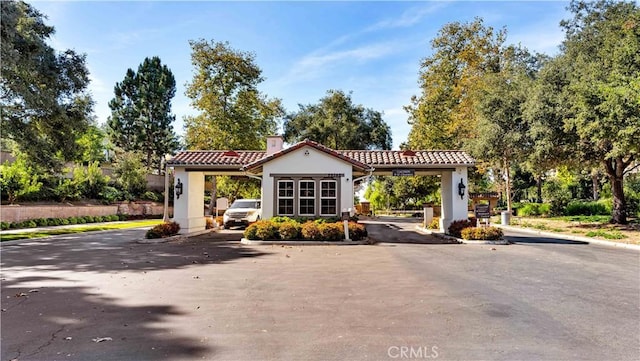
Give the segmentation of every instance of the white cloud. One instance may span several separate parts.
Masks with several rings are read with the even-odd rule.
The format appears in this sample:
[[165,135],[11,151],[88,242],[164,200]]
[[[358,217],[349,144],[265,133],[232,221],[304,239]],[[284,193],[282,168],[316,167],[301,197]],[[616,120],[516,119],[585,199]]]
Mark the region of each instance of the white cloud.
[[387,19],[381,21],[364,30],[366,32],[375,31],[383,29],[396,28],[401,28],[410,27],[419,23],[425,16],[432,14],[446,6],[448,3],[444,2],[435,2],[423,7],[417,8],[414,7],[406,10],[397,18]]

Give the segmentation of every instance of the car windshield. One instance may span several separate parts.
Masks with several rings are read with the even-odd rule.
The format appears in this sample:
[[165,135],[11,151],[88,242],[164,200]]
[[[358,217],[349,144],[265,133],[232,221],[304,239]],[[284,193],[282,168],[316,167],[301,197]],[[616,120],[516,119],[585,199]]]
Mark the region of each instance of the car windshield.
[[251,208],[255,209],[259,208],[258,202],[256,201],[250,201],[246,200],[248,201],[235,201],[230,207],[230,209],[245,208]]

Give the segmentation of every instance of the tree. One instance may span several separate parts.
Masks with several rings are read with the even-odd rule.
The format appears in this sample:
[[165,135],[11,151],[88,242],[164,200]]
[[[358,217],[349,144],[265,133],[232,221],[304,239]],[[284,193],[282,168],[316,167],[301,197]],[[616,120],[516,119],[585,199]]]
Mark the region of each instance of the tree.
[[462,149],[466,139],[475,137],[477,118],[476,111],[477,91],[484,87],[484,75],[491,73],[498,72],[500,55],[505,36],[505,30],[495,32],[493,28],[485,26],[482,19],[476,18],[473,22],[467,23],[456,22],[445,25],[431,42],[434,53],[422,61],[419,82],[422,93],[419,97],[413,95],[410,105],[404,108],[409,114],[409,122],[411,129],[408,142],[411,148],[442,149]]
[[391,131],[389,127],[383,119],[381,113],[364,107],[360,105],[354,105],[351,98],[351,93],[347,94],[339,90],[329,90],[324,98],[320,99],[319,104],[299,105],[299,111],[287,115],[284,124],[284,138],[291,143],[300,141],[308,138],[323,144],[334,149],[391,149],[392,144]]
[[146,191],[147,183],[145,170],[143,164],[143,155],[139,153],[131,151],[119,151],[116,156],[116,160],[114,170],[116,185],[125,193],[125,197],[129,200],[132,200],[139,196]]
[[84,133],[77,139],[76,144],[81,149],[81,154],[78,160],[82,163],[85,164],[96,162],[101,162],[105,160],[105,153],[107,149],[105,143],[106,133],[99,127],[97,125],[91,124]]
[[12,204],[20,197],[39,191],[42,186],[38,176],[31,167],[29,167],[23,158],[23,156],[19,156],[11,165],[7,160],[4,165],[0,165],[0,190],[7,198],[10,204]]
[[258,91],[257,86],[264,80],[261,75],[261,70],[255,63],[255,54],[232,49],[228,42],[209,42],[200,40],[189,42],[192,49],[191,60],[195,69],[192,81],[187,84],[186,94],[191,100],[192,106],[199,111],[199,115],[185,117],[185,138],[188,149],[229,149],[244,150],[266,149],[266,136],[275,134],[277,130],[277,120],[284,113],[279,99],[269,99]]
[[3,136],[15,141],[19,149],[30,161],[46,172],[55,173],[59,172],[66,161],[75,160],[78,156],[77,138],[83,134],[88,125],[93,103],[86,89],[89,82],[88,71],[85,65],[85,55],[80,55],[71,50],[58,53],[46,42],[54,32],[54,28],[45,24],[46,17],[30,5],[21,1],[4,1],[0,3],[1,15],[1,29],[0,54],[2,59],[0,76]]
[[627,214],[623,183],[625,171],[637,159],[640,151],[640,76],[640,9],[636,3],[601,0],[597,2],[572,1],[569,8],[574,17],[561,23],[567,33],[562,45],[564,57],[569,65],[569,84],[565,89],[572,101],[571,114],[565,120],[565,128],[577,136],[582,156],[589,156],[588,160],[593,160],[602,163],[612,186],[613,204],[612,223],[627,224]]
[[162,65],[159,57],[146,58],[139,66],[136,74],[131,68],[127,70],[124,80],[114,86],[115,97],[108,103],[112,112],[108,122],[108,131],[112,143],[126,151],[141,151],[144,155],[144,165],[148,168],[162,170],[164,156],[176,150],[178,146],[177,139],[172,126],[175,117],[171,112],[171,100],[175,95],[176,85],[174,77],[171,71],[166,65]]
[[485,87],[479,91],[479,97],[476,103],[477,125],[477,135],[468,141],[467,146],[475,156],[484,160],[499,163],[504,172],[506,185],[505,190],[507,201],[507,211],[511,213],[511,175],[510,170],[514,162],[522,162],[530,151],[530,142],[528,138],[528,124],[524,119],[522,109],[527,97],[527,90],[531,87],[533,76],[537,71],[533,57],[526,50],[512,46],[504,49],[500,58],[498,71],[484,76]]

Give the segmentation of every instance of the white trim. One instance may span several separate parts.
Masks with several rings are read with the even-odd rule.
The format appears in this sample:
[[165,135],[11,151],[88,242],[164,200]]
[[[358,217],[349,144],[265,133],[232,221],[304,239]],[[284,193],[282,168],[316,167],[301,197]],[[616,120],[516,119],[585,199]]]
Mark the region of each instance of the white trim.
[[[299,180],[298,183],[298,214],[301,216],[315,216],[317,208],[316,200],[316,196],[317,182],[312,179],[310,180]],[[302,213],[302,200],[311,200],[313,203],[313,213]],[[312,196],[302,194],[303,189],[302,185],[303,183],[312,184]],[[306,188],[307,190],[310,188]]]
[[[276,190],[276,216],[294,216],[296,204],[295,203],[295,193],[296,189],[294,180],[278,180]],[[280,213],[280,199],[285,200],[291,200],[292,204],[292,213]],[[291,191],[291,196],[280,196],[280,183],[291,183],[292,186]],[[289,189],[283,189],[286,191]]]
[[[334,216],[338,215],[338,182],[335,180],[321,180],[320,183],[319,192],[320,204],[318,205],[318,209],[320,216]],[[336,203],[334,205],[335,213],[323,213],[322,209],[323,205],[322,204],[323,200],[332,200]],[[322,191],[323,193],[323,184],[325,183],[334,185],[333,189],[328,189],[334,192],[334,196],[323,196]]]

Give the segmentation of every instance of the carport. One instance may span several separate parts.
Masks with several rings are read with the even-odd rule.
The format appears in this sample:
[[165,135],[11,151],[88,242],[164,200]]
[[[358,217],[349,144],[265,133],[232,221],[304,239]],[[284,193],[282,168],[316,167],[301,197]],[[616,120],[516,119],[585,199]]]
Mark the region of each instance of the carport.
[[[205,175],[247,176],[260,179],[262,187],[262,205],[267,208],[264,218],[283,214],[281,205],[291,203],[291,209],[302,206],[303,201],[314,205],[317,216],[328,215],[322,211],[329,209],[336,215],[341,211],[354,210],[353,197],[355,186],[373,175],[388,176],[414,175],[419,176],[439,176],[441,180],[441,193],[442,203],[440,229],[445,231],[453,220],[467,219],[468,193],[467,169],[476,163],[464,150],[333,150],[313,141],[305,140],[285,149],[282,136],[267,137],[267,151],[215,150],[181,151],[166,163],[174,170],[174,221],[180,224],[182,230],[188,234],[206,229],[203,215]],[[290,189],[278,188],[283,184],[287,186],[291,183]],[[169,182],[167,176],[165,184],[167,195]],[[168,197],[165,197],[165,210],[168,203]]]

